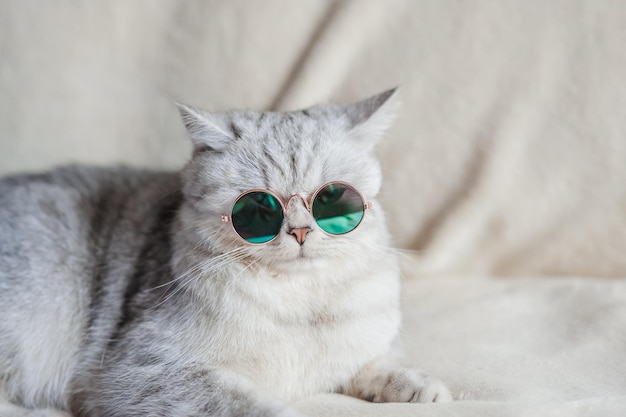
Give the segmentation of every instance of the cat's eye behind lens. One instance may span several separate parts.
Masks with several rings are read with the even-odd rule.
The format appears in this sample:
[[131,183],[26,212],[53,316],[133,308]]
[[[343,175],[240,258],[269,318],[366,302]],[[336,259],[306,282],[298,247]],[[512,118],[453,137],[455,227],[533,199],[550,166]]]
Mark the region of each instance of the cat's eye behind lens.
[[[235,200],[230,216],[222,216],[223,221],[230,221],[236,233],[247,242],[255,244],[261,244],[269,242],[276,238],[281,230],[285,215],[284,207],[280,199],[268,191],[255,189],[244,193]],[[326,184],[316,191],[309,202],[304,203],[310,211],[320,229],[329,235],[342,235],[350,232],[357,228],[363,219],[365,210],[371,206],[365,202],[361,194],[354,188],[348,184],[341,182],[332,182]]]
[[267,192],[259,191],[251,191],[239,197],[233,206],[231,217],[233,226],[235,230],[242,238],[251,243],[265,243],[275,238],[280,231],[284,216],[282,207],[277,198]]
[[327,233],[334,235],[341,235],[352,231],[359,225],[363,218],[365,207],[365,203],[359,192],[352,187],[344,183],[335,182],[327,184],[316,193],[312,205],[312,213],[319,227]]

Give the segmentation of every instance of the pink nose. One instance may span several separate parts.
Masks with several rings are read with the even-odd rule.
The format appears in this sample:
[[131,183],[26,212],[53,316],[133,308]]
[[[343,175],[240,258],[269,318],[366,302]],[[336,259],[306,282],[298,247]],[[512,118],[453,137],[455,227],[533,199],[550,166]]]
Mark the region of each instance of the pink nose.
[[311,227],[304,227],[302,228],[295,228],[291,229],[288,233],[294,235],[298,243],[301,245],[304,243],[306,235],[311,231]]

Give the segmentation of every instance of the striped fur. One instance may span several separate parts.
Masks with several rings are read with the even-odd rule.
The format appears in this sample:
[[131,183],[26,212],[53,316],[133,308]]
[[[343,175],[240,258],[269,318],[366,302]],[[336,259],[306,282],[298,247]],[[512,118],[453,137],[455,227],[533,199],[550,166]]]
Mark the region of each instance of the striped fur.
[[[6,417],[73,415],[77,417],[146,416],[297,416],[286,403],[315,393],[337,391],[375,401],[430,401],[450,398],[442,383],[413,371],[396,367],[389,358],[400,325],[398,267],[376,196],[381,186],[380,168],[371,150],[390,120],[391,91],[353,105],[321,105],[297,112],[278,113],[258,112],[207,113],[181,105],[181,113],[194,147],[194,156],[180,173],[147,172],[125,168],[65,167],[44,174],[9,177],[0,181],[0,411]],[[267,245],[243,245],[221,218],[239,192],[253,188],[267,188],[280,195],[308,194],[330,179],[352,182],[373,204],[360,227],[348,236],[330,237],[320,232],[300,200],[293,199],[279,238]],[[301,247],[286,230],[291,224],[313,228]]]

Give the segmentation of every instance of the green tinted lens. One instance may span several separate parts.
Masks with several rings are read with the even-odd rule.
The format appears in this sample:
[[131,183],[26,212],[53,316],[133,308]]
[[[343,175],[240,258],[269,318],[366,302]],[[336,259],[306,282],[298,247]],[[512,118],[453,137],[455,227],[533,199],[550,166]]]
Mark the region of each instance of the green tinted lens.
[[232,223],[235,230],[242,238],[251,243],[264,243],[270,241],[279,233],[283,220],[283,212],[282,207],[277,199],[270,194],[263,192],[257,192],[255,191],[242,195],[235,203],[232,210]]
[[364,215],[364,202],[359,193],[352,187],[342,183],[330,183],[320,190],[315,197],[312,206],[312,212],[315,219],[320,228],[329,234],[338,235],[347,233],[355,229],[360,223]]

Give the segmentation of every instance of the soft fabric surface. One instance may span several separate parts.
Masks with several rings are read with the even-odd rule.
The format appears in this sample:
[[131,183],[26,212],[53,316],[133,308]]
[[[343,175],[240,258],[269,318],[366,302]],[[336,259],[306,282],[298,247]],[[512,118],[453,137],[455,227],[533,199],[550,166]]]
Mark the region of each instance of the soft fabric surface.
[[626,415],[626,299],[626,185],[626,24],[626,3],[606,0],[530,1],[378,0],[330,1],[310,0],[118,1],[63,1],[51,2],[7,1],[0,3],[0,173],[42,169],[68,162],[107,164],[118,163],[173,169],[181,167],[190,151],[174,104],[175,100],[212,110],[247,107],[285,110],[329,100],[352,101],[400,84],[401,107],[395,124],[378,149],[386,179],[382,199],[398,247],[417,251],[407,268],[405,341],[409,360],[449,381],[462,402],[444,405],[373,405],[337,396],[319,396],[297,405],[312,416],[389,416]]
[[573,415],[620,416],[626,414],[626,281],[591,280],[583,278],[529,278],[510,280],[459,276],[433,279],[412,279],[406,282],[404,295],[405,331],[407,362],[424,367],[449,382],[458,403],[441,405],[380,404],[375,406],[339,396],[321,396],[299,404],[299,408],[313,416],[339,415],[344,416],[374,415],[387,416],[418,415],[422,416],[477,415],[485,416],[540,415],[569,416]]

